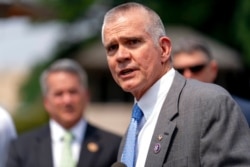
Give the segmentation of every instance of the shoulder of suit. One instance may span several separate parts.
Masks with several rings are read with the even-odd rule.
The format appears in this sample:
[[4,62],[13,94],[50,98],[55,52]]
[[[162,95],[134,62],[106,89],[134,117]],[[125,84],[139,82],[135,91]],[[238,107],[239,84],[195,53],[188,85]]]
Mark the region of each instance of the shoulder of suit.
[[100,135],[106,137],[112,138],[121,139],[121,135],[117,134],[116,134],[113,132],[106,130],[102,128],[88,123],[87,126],[87,131],[90,131],[96,135]]
[[49,124],[46,123],[45,125],[42,125],[38,127],[36,127],[33,129],[20,133],[17,139],[16,140],[21,142],[22,141],[27,141],[34,138],[39,138],[40,136],[42,137],[43,135],[43,137],[47,135],[49,135],[50,131]]

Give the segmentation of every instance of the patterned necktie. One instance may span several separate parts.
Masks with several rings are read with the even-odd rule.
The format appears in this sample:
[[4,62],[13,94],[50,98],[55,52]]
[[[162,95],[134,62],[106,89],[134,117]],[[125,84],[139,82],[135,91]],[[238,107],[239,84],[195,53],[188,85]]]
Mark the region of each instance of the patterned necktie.
[[62,155],[61,158],[60,167],[75,167],[75,163],[73,158],[71,146],[73,139],[73,134],[69,131],[68,131],[64,134],[63,139]]
[[140,122],[143,116],[143,114],[141,110],[136,103],[133,108],[132,116],[131,120],[127,134],[127,136],[124,149],[123,152],[121,161],[127,165],[127,167],[134,167],[135,163],[136,148],[137,144],[137,129]]

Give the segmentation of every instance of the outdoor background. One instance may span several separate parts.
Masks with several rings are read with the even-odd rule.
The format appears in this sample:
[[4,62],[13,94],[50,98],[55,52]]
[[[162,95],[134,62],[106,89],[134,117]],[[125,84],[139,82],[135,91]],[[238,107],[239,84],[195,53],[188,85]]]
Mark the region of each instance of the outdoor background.
[[[1,79],[0,86],[0,104],[11,113],[15,122],[18,133],[22,133],[40,125],[47,121],[48,117],[42,105],[42,101],[39,84],[39,77],[43,69],[56,59],[64,57],[68,57],[77,60],[88,72],[92,100],[86,113],[87,118],[95,124],[119,134],[123,134],[128,123],[133,99],[131,95],[122,91],[114,82],[107,67],[105,53],[102,47],[100,33],[103,16],[107,10],[116,5],[130,1],[114,0],[11,0],[0,0],[0,75]],[[133,2],[139,2],[148,6],[155,10],[161,17],[166,27],[167,33],[173,41],[173,46],[178,38],[193,35],[197,36],[206,40],[210,45],[215,57],[218,61],[220,71],[217,83],[224,87],[231,93],[245,98],[250,99],[250,78],[249,74],[250,68],[250,0],[244,0],[153,0],[142,0]]]

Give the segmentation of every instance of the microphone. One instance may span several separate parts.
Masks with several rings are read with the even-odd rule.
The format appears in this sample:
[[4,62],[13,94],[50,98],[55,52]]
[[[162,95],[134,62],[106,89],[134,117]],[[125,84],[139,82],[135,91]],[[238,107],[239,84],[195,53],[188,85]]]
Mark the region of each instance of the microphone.
[[123,163],[119,162],[115,162],[114,165],[113,163],[111,167],[128,167]]

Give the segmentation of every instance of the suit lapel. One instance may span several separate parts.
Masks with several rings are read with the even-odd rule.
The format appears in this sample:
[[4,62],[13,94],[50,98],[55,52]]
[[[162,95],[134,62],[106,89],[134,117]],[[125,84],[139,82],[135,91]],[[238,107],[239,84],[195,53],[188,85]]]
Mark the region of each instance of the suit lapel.
[[96,158],[102,148],[100,144],[99,142],[98,144],[99,137],[98,133],[96,128],[95,128],[89,124],[87,124],[87,127],[85,137],[82,144],[81,150],[77,167],[85,167],[94,166],[95,162],[96,162]]
[[175,73],[175,77],[172,85],[170,89],[160,112],[160,113],[150,145],[146,161],[145,166],[153,166],[155,167],[162,166],[163,162],[166,157],[169,150],[169,146],[172,138],[174,137],[174,133],[176,128],[176,122],[173,121],[174,119],[178,114],[178,103],[179,97],[184,86],[186,82],[185,78],[180,75],[179,73]]
[[38,133],[38,135],[36,139],[37,141],[37,158],[39,167],[53,167],[52,152],[51,144],[50,131],[49,125],[47,125],[42,131],[41,133]]

